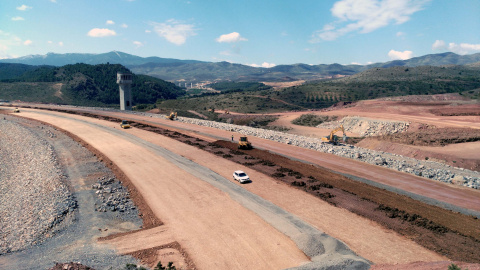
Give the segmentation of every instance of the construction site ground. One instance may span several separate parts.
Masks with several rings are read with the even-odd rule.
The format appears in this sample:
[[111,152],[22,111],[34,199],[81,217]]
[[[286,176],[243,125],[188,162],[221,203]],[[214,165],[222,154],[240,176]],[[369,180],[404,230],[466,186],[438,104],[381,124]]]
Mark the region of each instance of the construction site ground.
[[[144,230],[99,239],[101,243],[113,245],[119,253],[135,255],[151,265],[160,257],[170,258],[183,267],[205,269],[230,268],[277,269],[298,266],[309,262],[309,258],[278,228],[267,222],[256,213],[197,176],[181,168],[175,158],[164,153],[160,154],[146,146],[152,144],[189,160],[201,168],[206,168],[230,180],[233,170],[244,169],[254,181],[241,187],[276,205],[331,236],[342,241],[358,255],[386,269],[390,265],[420,262],[460,261],[479,262],[478,253],[480,246],[480,225],[477,219],[449,211],[358,182],[333,172],[338,172],[383,183],[436,200],[480,212],[480,193],[475,190],[453,186],[326,154],[255,138],[249,138],[257,149],[238,152],[230,141],[231,133],[142,115],[68,108],[81,113],[100,115],[100,119],[56,112],[49,112],[24,108],[20,115],[52,124],[74,135],[106,162],[127,184],[140,204],[144,203]],[[132,120],[133,129],[119,130],[118,118]],[[433,120],[427,116],[429,124],[463,125],[439,119]],[[321,131],[300,127],[296,132],[323,135]],[[132,239],[145,239],[141,245],[132,245]],[[340,110],[325,113],[338,115]],[[294,113],[280,118],[293,117]],[[312,166],[298,160],[318,165]],[[420,268],[429,268],[423,264]],[[472,128],[479,128],[473,123]]]

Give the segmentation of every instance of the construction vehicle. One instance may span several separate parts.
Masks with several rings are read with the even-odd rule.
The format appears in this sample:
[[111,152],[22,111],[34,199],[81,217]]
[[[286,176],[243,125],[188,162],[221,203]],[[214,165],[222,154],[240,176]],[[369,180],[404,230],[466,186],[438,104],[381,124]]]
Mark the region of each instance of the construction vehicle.
[[123,119],[120,125],[122,127],[120,128],[127,129],[131,127],[128,121],[124,120]]
[[241,149],[248,150],[253,148],[251,143],[248,140],[246,136],[241,136],[239,139],[238,145],[238,149]]
[[19,108],[15,108],[14,111],[14,113],[19,113],[20,112]]
[[338,144],[338,136],[334,134],[337,133],[335,132],[342,131],[343,133],[343,142],[346,142],[346,137],[347,139],[343,125],[339,126],[341,127],[336,128],[333,130],[331,132],[328,136],[324,137],[321,138],[323,142],[327,142],[336,145]]
[[170,120],[173,120],[177,118],[177,112],[171,112],[169,116],[166,117]]

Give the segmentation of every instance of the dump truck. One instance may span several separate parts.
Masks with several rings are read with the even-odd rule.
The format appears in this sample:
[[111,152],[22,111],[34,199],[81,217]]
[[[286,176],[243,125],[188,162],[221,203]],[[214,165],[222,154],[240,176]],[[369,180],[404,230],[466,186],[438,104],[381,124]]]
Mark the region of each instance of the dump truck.
[[321,138],[323,142],[327,142],[336,145],[338,144],[338,136],[334,134],[337,133],[335,132],[342,131],[343,133],[343,142],[346,142],[346,138],[347,139],[345,131],[343,125],[339,126],[341,127],[338,127],[331,131],[331,132],[328,136],[324,137]]
[[238,149],[241,149],[248,150],[253,148],[251,143],[248,140],[246,136],[241,136],[239,139],[238,145]]

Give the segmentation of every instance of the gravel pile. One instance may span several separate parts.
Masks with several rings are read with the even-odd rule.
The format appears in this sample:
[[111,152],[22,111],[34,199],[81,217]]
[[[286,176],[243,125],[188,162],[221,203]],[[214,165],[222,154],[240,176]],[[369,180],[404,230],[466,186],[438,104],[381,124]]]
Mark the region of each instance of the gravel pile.
[[454,167],[444,164],[432,161],[423,161],[394,154],[366,149],[349,145],[339,145],[335,146],[328,143],[324,143],[320,139],[307,137],[275,131],[236,125],[182,117],[178,117],[178,121],[240,133],[245,135],[258,137],[305,148],[349,158],[384,167],[447,183],[451,183],[477,189],[480,189],[480,173],[461,168]]
[[124,212],[137,209],[136,208],[132,200],[130,200],[129,193],[127,189],[117,180],[114,178],[101,177],[96,183],[92,185],[92,188],[96,190],[97,197],[98,199],[95,205],[95,211],[102,212],[106,212],[108,211],[113,212],[117,211]]
[[353,117],[345,117],[339,121],[334,121],[323,123],[317,126],[319,128],[329,129],[333,129],[343,124],[344,129],[347,131],[359,134],[363,137],[385,135],[389,134],[393,134],[403,132],[408,130],[409,124],[408,122],[400,121],[385,121],[370,119],[362,117],[355,116]]
[[54,233],[69,214],[78,207],[76,202],[64,181],[64,176],[55,156],[52,146],[29,130],[6,120],[0,120],[0,127],[0,214],[0,255],[24,249],[29,246],[40,242]]

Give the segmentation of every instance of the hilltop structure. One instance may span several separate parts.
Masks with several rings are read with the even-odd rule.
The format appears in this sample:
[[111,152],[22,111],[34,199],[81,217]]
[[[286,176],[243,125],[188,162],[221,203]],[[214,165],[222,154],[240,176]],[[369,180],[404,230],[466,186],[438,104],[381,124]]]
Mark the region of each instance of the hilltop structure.
[[132,74],[127,73],[123,73],[117,72],[117,84],[119,84],[120,98],[120,110],[131,110],[132,106],[131,83],[132,85]]

